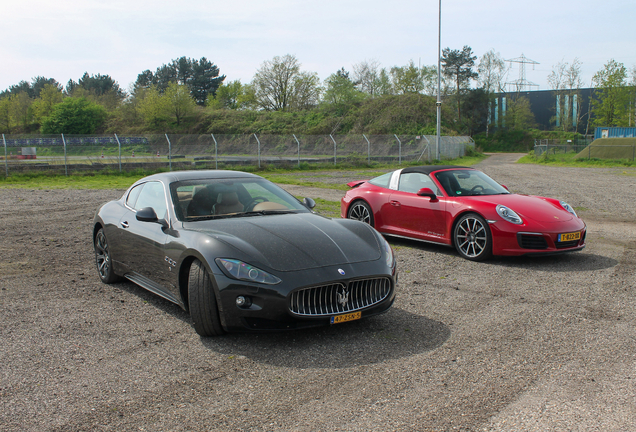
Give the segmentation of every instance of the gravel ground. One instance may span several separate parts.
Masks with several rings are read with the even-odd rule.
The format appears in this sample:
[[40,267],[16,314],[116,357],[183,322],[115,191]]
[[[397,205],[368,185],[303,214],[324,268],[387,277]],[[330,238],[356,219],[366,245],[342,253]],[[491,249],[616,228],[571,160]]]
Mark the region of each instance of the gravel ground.
[[[400,278],[396,305],[384,315],[357,322],[313,330],[267,334],[232,334],[217,338],[199,338],[183,310],[127,282],[106,286],[99,281],[95,269],[90,233],[93,214],[99,203],[119,197],[122,191],[0,190],[0,425],[2,431],[388,431],[547,431],[624,431],[636,429],[636,208],[636,169],[576,169],[512,164],[518,155],[492,155],[479,167],[515,192],[561,197],[577,208],[588,225],[588,246],[583,252],[543,258],[497,258],[482,264],[463,260],[450,248],[415,242],[390,240],[398,255]],[[283,186],[297,195],[339,200],[342,191]],[[341,183],[360,178],[359,173],[311,173],[317,181]]]

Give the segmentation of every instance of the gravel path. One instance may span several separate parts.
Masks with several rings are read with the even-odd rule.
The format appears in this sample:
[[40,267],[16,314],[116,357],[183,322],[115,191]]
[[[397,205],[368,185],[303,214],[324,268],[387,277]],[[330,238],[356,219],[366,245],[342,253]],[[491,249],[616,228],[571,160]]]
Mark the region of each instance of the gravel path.
[[[540,258],[505,258],[476,264],[462,259],[450,248],[414,242],[390,240],[398,255],[400,279],[397,303],[387,314],[362,321],[314,330],[268,334],[236,334],[202,340],[194,331],[187,315],[179,308],[129,283],[102,285],[96,274],[90,236],[92,217],[99,203],[119,197],[122,191],[36,191],[0,189],[0,431],[389,431],[535,431],[558,430],[621,431],[636,430],[636,169],[579,169],[513,164],[519,155],[497,155],[482,162],[479,167],[515,192],[539,194],[561,198],[571,203],[588,223],[588,247],[580,253]],[[297,195],[339,200],[342,191],[284,186]],[[359,173],[321,173],[319,178],[341,184],[361,177]]]

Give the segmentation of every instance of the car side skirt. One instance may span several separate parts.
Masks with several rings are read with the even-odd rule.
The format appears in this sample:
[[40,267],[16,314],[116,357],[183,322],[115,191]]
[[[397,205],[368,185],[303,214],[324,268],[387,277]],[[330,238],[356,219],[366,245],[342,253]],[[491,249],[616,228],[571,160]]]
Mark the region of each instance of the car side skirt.
[[178,305],[182,308],[185,309],[183,302],[170,293],[165,290],[154,282],[147,278],[137,273],[130,273],[124,274],[124,277],[132,282],[149,291],[169,301]]
[[426,240],[414,237],[411,237],[394,234],[384,232],[380,231],[380,232],[383,236],[387,236],[405,239],[421,242],[440,245],[450,247],[454,247],[452,246],[454,245],[443,242],[439,242],[430,240]]

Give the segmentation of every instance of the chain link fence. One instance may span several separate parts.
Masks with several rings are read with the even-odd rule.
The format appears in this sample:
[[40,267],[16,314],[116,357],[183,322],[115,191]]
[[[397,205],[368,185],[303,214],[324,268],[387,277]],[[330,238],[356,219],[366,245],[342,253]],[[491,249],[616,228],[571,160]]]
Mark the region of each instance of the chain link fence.
[[599,159],[612,159],[617,160],[624,159],[636,161],[636,145],[622,145],[592,144],[592,139],[582,139],[563,142],[565,141],[557,140],[535,140],[534,151],[535,156],[575,153],[577,158],[586,159],[598,158]]
[[[424,163],[434,160],[437,153],[435,136],[395,135],[223,135],[212,134],[198,135],[163,134],[122,135],[113,134],[84,136],[76,135],[2,135],[3,156],[6,175],[35,171],[45,171],[68,175],[74,172],[103,170],[128,171],[141,168],[178,170],[189,169],[216,169],[244,165],[258,166],[277,165],[291,167],[314,163],[367,165],[373,162],[398,163],[417,161]],[[442,136],[440,143],[440,159],[453,159],[464,156],[475,144],[471,137],[456,137]]]

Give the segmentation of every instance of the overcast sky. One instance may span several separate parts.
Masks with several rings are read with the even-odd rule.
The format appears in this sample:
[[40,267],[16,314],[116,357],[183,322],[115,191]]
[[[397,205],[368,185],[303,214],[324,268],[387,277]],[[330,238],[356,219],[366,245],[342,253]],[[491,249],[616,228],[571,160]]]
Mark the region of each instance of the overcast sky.
[[[420,65],[436,65],[438,42],[438,0],[321,0],[171,0],[0,0],[1,30],[4,36],[0,48],[0,90],[37,76],[55,79],[65,85],[69,79],[77,80],[84,74],[108,74],[126,90],[146,68],[152,71],[178,57],[207,58],[218,66],[227,79],[248,83],[264,61],[287,54],[295,54],[305,71],[317,72],[322,80],[342,67],[350,71],[353,65],[366,60],[375,60],[383,67],[404,66],[411,60]],[[612,58],[631,69],[636,65],[636,0],[538,0],[530,1],[508,0],[442,0],[442,48],[460,49],[467,44],[479,58],[492,48],[506,60],[524,56],[540,64],[526,66],[526,79],[548,90],[546,78],[555,64],[580,59],[585,86],[589,86],[593,74]],[[509,77],[511,81],[519,78],[519,64],[514,63]]]

